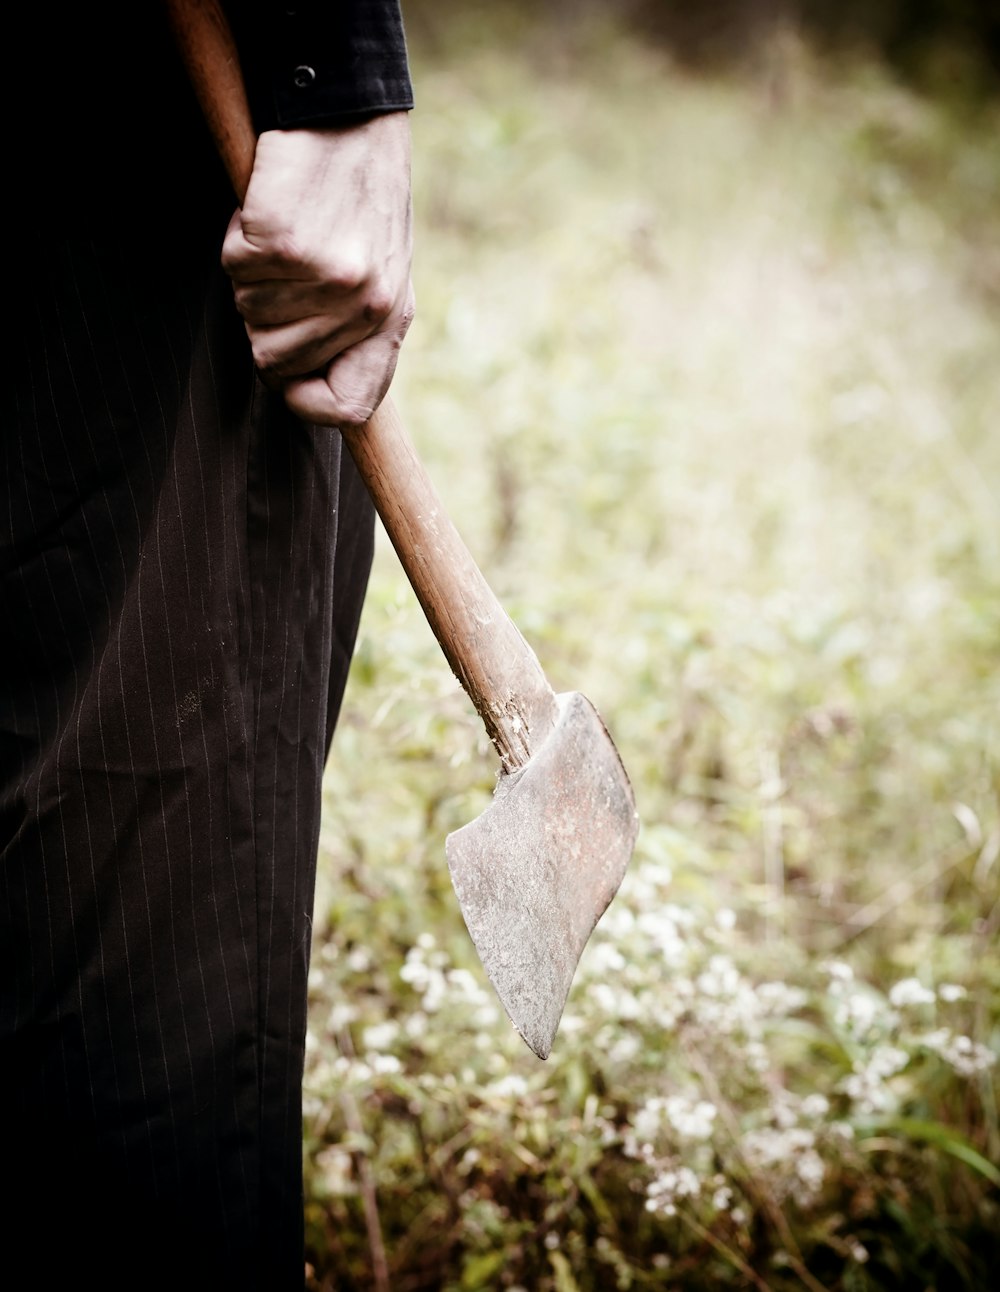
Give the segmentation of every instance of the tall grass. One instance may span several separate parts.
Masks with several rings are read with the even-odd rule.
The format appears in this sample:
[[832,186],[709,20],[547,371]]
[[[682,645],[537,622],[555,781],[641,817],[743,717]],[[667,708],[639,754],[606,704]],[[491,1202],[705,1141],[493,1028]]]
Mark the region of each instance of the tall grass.
[[565,29],[477,15],[416,50],[417,321],[405,351],[395,394],[458,526],[558,688],[584,690],[603,712],[632,775],[644,826],[630,874],[584,958],[552,1060],[541,1066],[512,1035],[473,955],[448,883],[442,839],[487,804],[496,760],[423,622],[387,545],[380,552],[330,771],[316,928],[307,1101],[308,1224],[314,1287],[346,1289],[872,1288],[984,1288],[1000,1253],[1000,1149],[995,1058],[1000,1044],[1000,154],[1000,112],[921,99],[872,63],[822,64],[787,34],[747,69],[700,80],[614,29]]

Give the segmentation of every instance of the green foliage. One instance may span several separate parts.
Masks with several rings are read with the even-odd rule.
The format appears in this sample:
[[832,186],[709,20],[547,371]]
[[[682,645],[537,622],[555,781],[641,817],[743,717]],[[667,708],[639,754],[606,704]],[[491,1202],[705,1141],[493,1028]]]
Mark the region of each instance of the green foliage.
[[974,119],[910,94],[871,64],[825,69],[787,40],[762,73],[707,80],[680,75],[659,53],[607,32],[566,49],[544,25],[512,36],[478,18],[422,57],[416,133],[419,318],[402,360],[396,395],[458,525],[557,686],[585,691],[604,713],[632,776],[644,825],[633,866],[584,957],[551,1060],[540,1065],[514,1036],[477,963],[449,886],[442,840],[487,803],[496,761],[387,550],[380,551],[327,785],[306,1086],[307,1226],[314,1289],[576,1292],[661,1288],[983,1289],[1000,1254],[1000,1149],[995,1058],[1000,1040],[1000,526],[996,488],[1000,473],[1000,165],[995,111]]

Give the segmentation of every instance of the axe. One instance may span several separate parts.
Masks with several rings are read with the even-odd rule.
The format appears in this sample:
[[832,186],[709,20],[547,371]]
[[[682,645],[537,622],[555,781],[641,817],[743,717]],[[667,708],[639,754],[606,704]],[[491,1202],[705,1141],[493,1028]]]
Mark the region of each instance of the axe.
[[[448,516],[388,397],[361,430],[341,432],[431,627],[451,667],[475,707],[501,760],[493,802],[478,818],[448,836],[445,853],[463,917],[485,969],[518,1033],[539,1058],[548,1057],[580,956],[593,929],[617,891],[632,852],[639,825],[631,786],[613,741],[593,706],[581,693],[555,694],[529,645],[501,607]],[[194,88],[240,202],[251,177],[256,142],[234,42],[218,0],[166,0],[176,38]]]

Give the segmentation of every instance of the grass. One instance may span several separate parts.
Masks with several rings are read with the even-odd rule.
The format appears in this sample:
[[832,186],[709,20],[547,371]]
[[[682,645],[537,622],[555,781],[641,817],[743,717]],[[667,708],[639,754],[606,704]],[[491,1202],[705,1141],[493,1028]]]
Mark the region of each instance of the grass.
[[582,689],[606,717],[635,785],[644,826],[631,872],[584,960],[553,1059],[543,1068],[510,1036],[475,960],[449,887],[442,839],[488,802],[496,759],[434,644],[386,543],[380,550],[327,785],[307,1094],[308,1218],[314,1287],[602,1289],[617,1287],[984,1287],[1000,1224],[995,1056],[1000,1044],[1000,433],[1000,110],[924,99],[864,59],[825,65],[787,34],[749,67],[700,79],[677,70],[663,51],[608,28],[517,23],[503,10],[423,35],[414,52],[418,314],[393,391],[452,516],[558,689]]

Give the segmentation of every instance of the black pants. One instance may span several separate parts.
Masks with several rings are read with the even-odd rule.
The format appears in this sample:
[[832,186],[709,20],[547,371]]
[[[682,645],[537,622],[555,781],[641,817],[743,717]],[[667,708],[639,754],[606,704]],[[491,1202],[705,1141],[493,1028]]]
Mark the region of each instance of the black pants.
[[26,236],[12,311],[20,330],[4,383],[0,446],[0,1215],[0,1287],[74,1287],[86,1271],[111,1288],[302,1288],[300,1098],[311,912],[322,771],[344,683],[371,557],[372,511],[335,433],[303,428],[255,381],[246,340],[217,261],[229,198],[189,226],[165,215],[155,273],[145,261],[134,214]]

